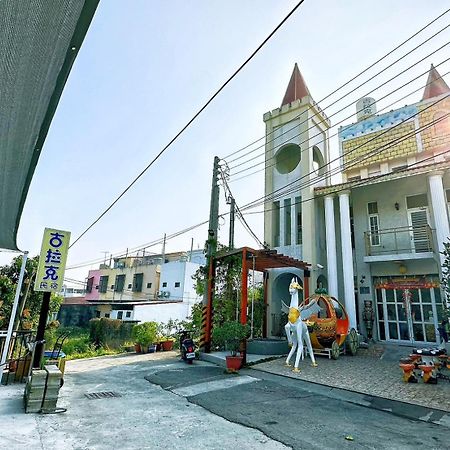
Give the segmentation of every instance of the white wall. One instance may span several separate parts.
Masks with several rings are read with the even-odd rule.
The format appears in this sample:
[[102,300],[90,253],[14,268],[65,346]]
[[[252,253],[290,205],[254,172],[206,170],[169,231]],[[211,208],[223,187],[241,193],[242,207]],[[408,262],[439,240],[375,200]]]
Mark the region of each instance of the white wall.
[[166,303],[159,303],[143,305],[135,305],[133,319],[143,322],[154,321],[167,323],[171,319],[185,320],[188,315],[188,303],[180,302],[172,303],[168,302]]

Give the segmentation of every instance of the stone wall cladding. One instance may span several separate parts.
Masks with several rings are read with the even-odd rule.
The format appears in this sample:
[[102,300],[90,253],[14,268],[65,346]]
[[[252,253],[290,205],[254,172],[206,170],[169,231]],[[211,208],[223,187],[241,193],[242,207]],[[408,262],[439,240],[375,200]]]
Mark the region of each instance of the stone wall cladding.
[[[450,147],[450,118],[446,118],[422,131],[421,133],[424,151],[434,150],[438,151]],[[430,105],[424,104],[419,106],[420,110],[422,111],[419,116],[419,121],[420,127],[426,126],[443,115],[450,112],[450,98],[445,98],[445,99],[424,111],[422,110]]]

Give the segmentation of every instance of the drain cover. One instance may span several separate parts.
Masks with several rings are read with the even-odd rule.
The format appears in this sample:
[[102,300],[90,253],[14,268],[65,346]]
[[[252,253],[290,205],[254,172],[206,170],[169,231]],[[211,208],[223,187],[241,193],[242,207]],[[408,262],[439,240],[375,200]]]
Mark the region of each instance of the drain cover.
[[85,396],[89,399],[95,399],[108,398],[121,397],[122,395],[116,392],[115,392],[109,391],[111,392],[99,392],[89,393],[85,393]]

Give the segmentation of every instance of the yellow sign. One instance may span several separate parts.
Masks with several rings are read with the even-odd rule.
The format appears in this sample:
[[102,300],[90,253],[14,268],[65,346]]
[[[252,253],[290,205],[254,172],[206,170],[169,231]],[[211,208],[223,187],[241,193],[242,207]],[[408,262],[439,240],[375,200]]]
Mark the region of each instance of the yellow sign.
[[45,227],[44,234],[39,261],[38,269],[34,286],[34,291],[57,292],[61,292],[64,282],[64,275],[71,232],[46,228]]

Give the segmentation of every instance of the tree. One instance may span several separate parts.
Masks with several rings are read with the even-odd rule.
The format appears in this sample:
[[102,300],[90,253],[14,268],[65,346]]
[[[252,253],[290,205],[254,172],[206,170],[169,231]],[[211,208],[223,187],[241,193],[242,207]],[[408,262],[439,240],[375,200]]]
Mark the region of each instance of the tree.
[[[38,265],[39,260],[39,256],[35,256],[27,259],[22,289],[20,295],[18,314],[22,315],[22,312],[26,310],[27,320],[32,323],[33,327],[37,326],[39,320],[40,310],[42,302],[42,292],[34,292],[34,280]],[[10,265],[0,266],[0,327],[4,328],[7,326],[11,312],[22,263],[22,255],[14,258]],[[50,313],[57,312],[63,300],[60,295],[52,294],[50,302]]]
[[[220,327],[225,323],[238,321],[240,314],[241,282],[241,276],[242,262],[239,255],[232,255],[216,260],[216,269],[214,281],[213,322],[213,329],[218,326]],[[254,294],[254,328],[253,337],[262,337],[262,330],[263,318],[265,313],[263,289],[261,282],[253,287],[249,287],[248,292],[248,321],[250,320],[251,302],[252,297]],[[207,273],[207,268],[202,265],[193,276],[197,293],[200,295],[204,294],[204,290]],[[226,252],[229,248],[219,245],[218,256],[222,253]]]

